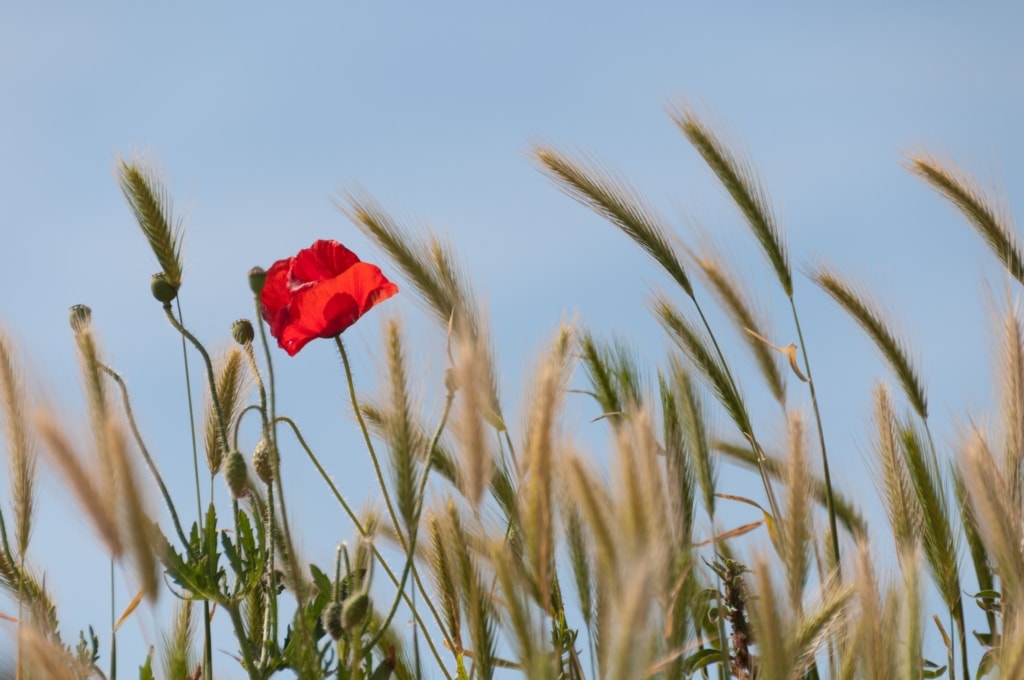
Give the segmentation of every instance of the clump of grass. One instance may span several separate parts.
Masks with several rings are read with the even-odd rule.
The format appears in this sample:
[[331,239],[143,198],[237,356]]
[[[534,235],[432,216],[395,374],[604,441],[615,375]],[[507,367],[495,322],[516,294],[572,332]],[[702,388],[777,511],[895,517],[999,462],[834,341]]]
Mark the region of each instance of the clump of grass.
[[[655,293],[648,304],[672,347],[664,357],[640,356],[627,336],[609,339],[577,322],[560,324],[522,385],[523,409],[504,409],[491,327],[453,247],[429,232],[405,229],[364,193],[346,195],[341,209],[389,257],[439,325],[447,367],[437,423],[427,421],[431,396],[420,397],[410,339],[399,316],[384,324],[379,398],[359,401],[349,354],[336,337],[353,407],[376,473],[384,509],[352,510],[348,478],[335,479],[303,434],[301,419],[278,413],[269,357],[257,362],[252,333],[214,365],[204,347],[165,302],[164,314],[204,360],[209,402],[203,427],[211,488],[205,507],[197,490],[197,514],[183,525],[130,409],[126,384],[106,363],[83,308],[73,315],[88,419],[81,431],[52,406],[30,418],[25,376],[6,336],[0,336],[0,394],[10,473],[12,531],[0,511],[0,584],[19,607],[17,671],[24,677],[80,678],[117,675],[115,647],[103,671],[98,636],[83,634],[77,647],[66,643],[28,547],[35,504],[35,435],[113,560],[122,564],[139,590],[109,635],[165,585],[181,598],[159,654],[145,657],[141,678],[158,662],[167,677],[213,678],[213,648],[230,648],[228,666],[254,680],[285,676],[485,680],[507,671],[532,678],[764,678],[974,676],[996,671],[1010,678],[1022,673],[1022,475],[1024,404],[1024,335],[1015,309],[1000,321],[999,396],[995,436],[976,424],[964,429],[950,461],[932,439],[924,379],[890,317],[859,288],[827,266],[817,267],[809,277],[865,330],[893,371],[899,390],[876,386],[871,427],[874,475],[897,556],[898,575],[889,577],[857,506],[831,484],[822,422],[805,347],[778,341],[725,258],[703,253],[691,280],[670,227],[628,183],[589,157],[536,146],[533,158],[563,191],[608,219],[655,260],[684,295],[685,311],[670,293]],[[670,115],[736,204],[791,305],[796,339],[803,346],[787,244],[760,176],[706,119],[684,106]],[[331,565],[306,562],[289,527],[281,474],[297,460],[289,450],[299,445],[357,531],[353,553],[342,542]],[[1009,216],[976,182],[927,156],[914,156],[909,167],[958,206],[1018,280],[1024,272]],[[118,181],[170,284],[181,286],[180,231],[162,186],[148,169],[121,161]],[[740,388],[740,378],[699,301],[706,289],[735,323],[775,401],[767,413]],[[984,654],[967,657],[968,583],[959,564],[961,538],[969,549],[988,632],[976,634]],[[789,405],[781,356],[810,394],[823,465],[815,469],[808,415]],[[150,516],[146,482],[136,474],[136,453],[145,459],[174,521],[174,543]],[[736,488],[735,468],[751,467],[760,473],[768,508]],[[258,425],[257,485],[236,445],[249,423]],[[953,625],[949,634],[924,594],[934,586]],[[720,506],[726,502],[758,514],[727,526]],[[228,620],[234,640],[227,644],[210,626],[214,610]],[[944,669],[925,659],[923,650],[936,642],[948,650]],[[109,377],[121,388],[127,426],[108,395]],[[231,498],[216,499],[212,485],[219,470],[228,478]],[[571,419],[579,400],[594,418],[582,424]],[[754,423],[786,436],[759,439]],[[249,377],[260,387],[257,399],[245,389]],[[719,438],[719,415],[734,434]]]

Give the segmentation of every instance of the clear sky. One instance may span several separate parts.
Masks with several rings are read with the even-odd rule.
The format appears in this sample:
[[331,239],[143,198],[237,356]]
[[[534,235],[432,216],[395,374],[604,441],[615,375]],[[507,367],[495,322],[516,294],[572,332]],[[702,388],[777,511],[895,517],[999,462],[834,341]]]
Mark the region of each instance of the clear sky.
[[[956,423],[984,413],[992,401],[989,319],[982,278],[1001,291],[1005,280],[986,248],[952,209],[899,166],[903,150],[926,148],[946,153],[1003,190],[1010,205],[1024,206],[1023,6],[1015,2],[703,3],[668,2],[250,3],[230,7],[38,2],[0,5],[0,321],[27,353],[45,391],[78,412],[76,365],[66,311],[74,303],[88,303],[110,360],[128,379],[144,431],[183,508],[190,507],[191,469],[177,338],[148,292],[149,276],[158,269],[113,180],[115,157],[140,152],[160,166],[186,223],[184,309],[187,323],[212,348],[228,345],[231,321],[253,313],[244,274],[326,237],[344,241],[365,259],[382,261],[330,202],[343,190],[362,186],[413,224],[423,220],[456,243],[492,316],[508,404],[518,404],[520,382],[534,353],[563,315],[574,315],[598,332],[628,335],[653,366],[668,345],[644,303],[650,289],[670,289],[668,279],[616,229],[562,195],[527,160],[536,140],[592,152],[629,178],[692,244],[695,224],[732,244],[730,252],[776,318],[781,345],[793,340],[783,304],[736,211],[664,112],[678,98],[709,107],[758,163],[785,231],[796,269],[822,259],[869,281],[892,306],[914,343],[926,376],[938,440],[948,445]],[[876,506],[865,467],[872,383],[887,372],[855,325],[801,275],[796,284],[837,477],[844,491]],[[343,376],[332,343],[312,343],[295,358],[276,353],[281,409],[297,417],[325,462],[357,505],[374,494],[369,467],[345,398]],[[81,584],[103,582],[106,564],[57,481],[45,479],[32,549],[63,609],[66,634],[106,619],[106,589]],[[297,449],[284,451],[292,504],[309,558],[327,564],[336,542],[353,534]],[[361,389],[373,393],[381,319],[396,311],[406,317],[420,359],[438,364],[443,340],[416,310],[411,294],[400,294],[346,334]],[[126,630],[122,666],[138,662],[164,616],[144,614]],[[741,381],[767,423],[776,416],[755,377]],[[583,441],[596,407],[581,397],[569,405]],[[759,495],[752,477],[722,472],[723,486],[733,493]],[[435,413],[441,386],[423,385],[425,409]],[[881,516],[868,512],[885,550]],[[791,379],[795,406],[807,403]]]

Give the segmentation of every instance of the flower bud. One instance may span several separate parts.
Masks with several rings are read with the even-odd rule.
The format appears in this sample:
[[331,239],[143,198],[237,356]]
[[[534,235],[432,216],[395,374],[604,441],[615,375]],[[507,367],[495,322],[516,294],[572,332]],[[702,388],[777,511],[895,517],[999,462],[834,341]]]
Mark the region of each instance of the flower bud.
[[232,324],[231,333],[236,342],[243,346],[253,341],[254,337],[254,330],[251,322],[247,319],[239,319]]
[[340,640],[344,632],[342,624],[342,605],[336,602],[331,602],[324,609],[321,616],[321,622],[324,628],[334,641]]
[[232,450],[228,455],[223,469],[224,477],[233,499],[237,499],[244,495],[248,478],[246,463],[242,454],[237,450]]
[[276,476],[276,472],[278,464],[278,457],[277,452],[273,444],[267,438],[262,438],[257,445],[254,451],[252,460],[254,470],[261,481],[267,484],[272,484]]
[[266,278],[266,271],[261,267],[256,266],[249,270],[248,277],[249,287],[255,295],[260,295],[264,286]]
[[350,632],[361,626],[367,615],[371,602],[370,597],[363,591],[352,596],[346,600],[342,608],[341,621],[342,628],[346,631]]
[[167,280],[164,274],[161,272],[152,276],[151,281],[151,291],[155,299],[162,303],[167,304],[174,300],[177,295],[178,288]]
[[87,329],[91,322],[91,308],[82,304],[76,304],[69,309],[69,320],[71,327],[76,334]]

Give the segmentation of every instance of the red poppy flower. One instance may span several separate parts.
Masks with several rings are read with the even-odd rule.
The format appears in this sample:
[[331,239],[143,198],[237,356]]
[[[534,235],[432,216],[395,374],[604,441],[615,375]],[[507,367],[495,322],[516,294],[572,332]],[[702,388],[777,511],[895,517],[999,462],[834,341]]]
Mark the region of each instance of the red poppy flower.
[[318,240],[310,248],[300,251],[296,256],[275,262],[267,271],[261,298],[263,316],[280,347],[293,356],[314,338],[331,338],[344,331],[378,303],[396,294],[399,288],[384,277],[379,267],[360,261],[357,256],[338,242],[331,240]]

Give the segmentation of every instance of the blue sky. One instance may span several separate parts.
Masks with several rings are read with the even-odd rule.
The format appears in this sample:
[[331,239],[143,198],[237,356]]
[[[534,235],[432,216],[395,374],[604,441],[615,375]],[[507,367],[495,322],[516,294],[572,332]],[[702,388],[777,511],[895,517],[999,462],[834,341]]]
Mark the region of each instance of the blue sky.
[[[810,3],[584,3],[334,3],[187,8],[107,3],[9,3],[0,8],[0,231],[5,255],[0,274],[0,324],[20,342],[48,393],[76,412],[77,369],[65,310],[74,303],[90,304],[110,361],[126,376],[150,444],[187,507],[190,473],[177,339],[148,293],[148,281],[156,266],[113,180],[115,157],[140,152],[160,166],[186,224],[184,304],[187,323],[212,348],[227,345],[232,320],[253,314],[244,274],[323,238],[342,240],[367,260],[381,260],[331,204],[340,191],[362,186],[413,225],[424,220],[455,243],[493,317],[508,404],[518,404],[518,386],[535,352],[563,315],[574,315],[600,333],[627,334],[653,366],[668,345],[643,302],[650,289],[669,289],[668,280],[615,229],[559,193],[527,159],[532,142],[588,150],[624,173],[692,244],[694,224],[722,238],[776,319],[776,331],[789,342],[784,306],[738,215],[665,113],[666,105],[683,98],[712,110],[756,161],[772,197],[798,271],[821,258],[865,279],[892,304],[922,359],[939,442],[950,442],[954,422],[985,412],[992,400],[988,307],[981,280],[1001,290],[1006,281],[986,249],[955,212],[899,166],[903,150],[925,148],[946,153],[1003,190],[1010,205],[1024,205],[1024,115],[1022,14],[1018,3],[868,2],[839,7]],[[876,503],[864,467],[871,384],[887,374],[862,334],[801,275],[796,285],[838,480],[868,508]],[[301,419],[314,445],[356,504],[372,495],[372,479],[345,399],[343,377],[331,343],[313,343],[294,359],[277,353],[281,408]],[[106,565],[56,481],[45,481],[33,549],[64,608],[68,632],[105,618],[106,593],[78,586],[70,562],[90,579],[102,579]],[[291,514],[302,519],[305,552],[322,564],[352,531],[295,450]],[[380,319],[396,310],[407,319],[419,359],[437,364],[443,341],[416,310],[411,295],[399,295],[346,334],[362,390],[373,392]],[[154,618],[144,614],[122,648],[122,664],[132,663],[155,637]],[[569,402],[583,440],[595,407],[582,399]],[[775,413],[752,376],[743,385],[769,420]],[[749,476],[736,474],[734,493],[758,493]],[[434,383],[423,387],[428,412],[441,392]],[[790,380],[795,405],[807,404]]]

